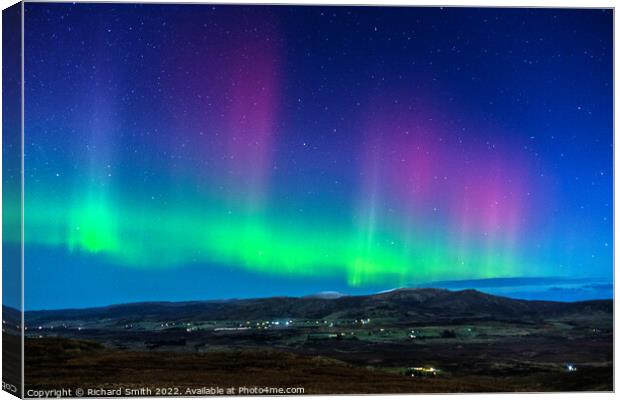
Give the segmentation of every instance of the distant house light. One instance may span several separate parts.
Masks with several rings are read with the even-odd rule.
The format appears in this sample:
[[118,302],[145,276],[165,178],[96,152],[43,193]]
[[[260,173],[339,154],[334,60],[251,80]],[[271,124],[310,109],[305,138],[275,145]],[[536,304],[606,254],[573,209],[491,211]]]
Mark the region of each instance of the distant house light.
[[442,371],[434,367],[414,367],[412,368],[408,368],[405,372],[406,375],[414,377],[433,376],[435,376]]

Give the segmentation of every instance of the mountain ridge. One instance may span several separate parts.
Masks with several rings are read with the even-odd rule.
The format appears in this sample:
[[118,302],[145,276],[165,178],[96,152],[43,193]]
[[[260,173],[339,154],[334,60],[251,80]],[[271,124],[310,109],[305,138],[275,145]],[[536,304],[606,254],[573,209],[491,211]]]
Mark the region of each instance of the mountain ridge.
[[421,288],[405,288],[369,295],[330,297],[326,298],[313,296],[297,297],[282,296],[252,299],[237,299],[173,302],[140,302],[79,309],[25,311],[27,323],[61,320],[96,320],[107,319],[123,321],[132,320],[245,320],[291,318],[326,319],[335,318],[395,318],[400,320],[429,321],[436,319],[443,320],[453,318],[480,318],[506,320],[527,318],[534,320],[553,315],[562,315],[581,312],[596,312],[611,313],[613,309],[613,300],[590,300],[569,303],[537,300],[522,300],[488,294],[472,289],[453,291],[445,289]]

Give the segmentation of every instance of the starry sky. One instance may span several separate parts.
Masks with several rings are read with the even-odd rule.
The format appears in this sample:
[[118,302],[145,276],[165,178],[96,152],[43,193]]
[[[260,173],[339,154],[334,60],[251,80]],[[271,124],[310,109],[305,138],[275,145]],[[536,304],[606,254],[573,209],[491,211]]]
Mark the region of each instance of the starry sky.
[[327,290],[355,294],[444,281],[482,282],[498,278],[539,280],[546,285],[521,297],[569,300],[553,280],[610,283],[613,271],[612,210],[612,14],[611,10],[247,6],[26,3],[25,18],[25,217],[26,309],[82,307],[132,301],[209,299],[311,294]]

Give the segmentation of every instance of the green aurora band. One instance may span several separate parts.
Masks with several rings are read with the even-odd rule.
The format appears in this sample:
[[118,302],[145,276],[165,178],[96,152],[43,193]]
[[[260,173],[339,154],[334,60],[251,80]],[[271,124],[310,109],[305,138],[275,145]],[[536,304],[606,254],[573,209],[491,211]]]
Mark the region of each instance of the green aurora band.
[[[28,244],[65,249],[71,253],[89,253],[106,257],[110,262],[135,268],[164,268],[197,263],[232,265],[263,273],[299,276],[345,276],[349,286],[360,286],[379,283],[404,285],[415,280],[436,279],[440,277],[459,278],[509,276],[521,273],[511,253],[497,252],[494,245],[479,243],[477,254],[472,254],[471,246],[451,246],[448,240],[438,240],[439,233],[408,233],[406,241],[387,227],[378,227],[376,222],[366,230],[346,228],[345,224],[339,229],[262,215],[237,214],[223,207],[213,212],[214,207],[178,207],[118,206],[102,198],[91,197],[70,207],[58,202],[27,202],[25,239]],[[15,243],[20,238],[9,238]],[[13,217],[19,213],[8,213]]]

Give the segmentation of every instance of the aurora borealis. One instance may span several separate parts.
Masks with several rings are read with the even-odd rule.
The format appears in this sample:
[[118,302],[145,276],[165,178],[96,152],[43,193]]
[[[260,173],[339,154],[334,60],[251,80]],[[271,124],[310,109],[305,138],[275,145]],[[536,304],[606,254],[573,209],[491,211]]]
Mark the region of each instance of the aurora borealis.
[[142,300],[176,300],[307,294],[327,290],[361,293],[440,280],[521,277],[612,278],[612,12],[602,10],[237,6],[26,3],[25,168],[26,309],[76,307]]

